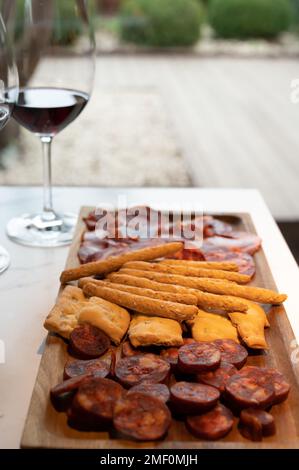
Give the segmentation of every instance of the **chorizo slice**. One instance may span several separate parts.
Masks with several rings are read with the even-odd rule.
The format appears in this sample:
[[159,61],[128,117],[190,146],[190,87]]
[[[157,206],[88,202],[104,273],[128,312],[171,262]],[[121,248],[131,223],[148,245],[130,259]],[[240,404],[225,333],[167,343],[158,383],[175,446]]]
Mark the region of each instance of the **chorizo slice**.
[[204,412],[214,407],[219,399],[220,395],[219,391],[215,388],[204,384],[181,381],[173,385],[170,389],[170,397],[171,407],[175,413],[181,415],[196,414]]
[[72,409],[73,414],[83,421],[94,425],[99,424],[108,424],[112,421],[113,415],[113,409],[117,400],[121,399],[125,392],[121,385],[109,379],[104,378],[90,377],[88,381],[87,379],[79,388],[73,400]]
[[123,358],[118,361],[115,368],[115,375],[117,379],[124,387],[128,388],[140,384],[141,382],[154,383],[163,383],[168,379],[170,371],[170,365],[158,356],[151,354],[144,354]]
[[211,342],[194,342],[196,343],[188,344],[183,346],[179,349],[178,362],[178,367],[181,372],[188,374],[195,374],[206,371],[214,370],[218,368],[220,364],[221,358],[221,354],[218,348]]
[[222,393],[225,391],[225,386],[229,378],[237,372],[236,367],[229,363],[221,361],[219,368],[214,371],[204,372],[197,374],[196,379],[198,382],[215,387]]
[[122,345],[121,349],[121,353],[122,357],[130,357],[141,354],[141,352],[135,348],[133,347],[129,341],[125,341]]
[[83,383],[91,376],[89,374],[85,374],[73,377],[63,381],[50,389],[50,398],[52,403],[54,407],[57,411],[65,411],[70,405],[72,401],[74,395],[82,383]]
[[94,359],[90,360],[73,360],[67,362],[64,368],[64,379],[68,379],[72,378],[86,374],[91,374],[95,376],[104,378],[108,376],[110,369],[110,365],[105,361],[101,359]]
[[[179,348],[175,347],[168,347],[170,348],[163,349],[161,350],[160,355],[161,357],[169,363],[172,371],[175,372],[177,368],[178,362]],[[195,343],[195,340],[191,338],[185,338],[183,339],[184,345],[191,344]]]
[[289,394],[290,390],[290,385],[286,380],[284,376],[278,370],[274,368],[263,368],[265,380],[267,380],[272,383],[274,387],[275,397],[273,401],[272,405],[275,405],[281,403],[286,400]]
[[114,415],[113,422],[115,429],[125,436],[140,441],[152,441],[163,438],[167,432],[171,422],[171,415],[167,406],[159,399],[136,391],[135,393],[127,394],[126,397],[116,403],[114,409]]
[[241,371],[230,377],[225,386],[225,395],[229,402],[238,410],[251,407],[258,408],[265,408],[272,405],[275,395],[274,385],[269,380],[265,380],[264,372],[263,368],[252,366],[246,366]]
[[221,439],[227,435],[231,430],[233,426],[234,421],[232,412],[222,404],[218,404],[218,405],[208,412],[197,416],[188,416],[186,420],[186,426],[189,431],[196,437],[200,439],[213,440]]
[[153,396],[161,400],[165,403],[169,400],[170,396],[169,388],[164,384],[160,384],[142,383],[140,384],[135,386],[130,389],[127,393],[129,394],[133,393],[138,392],[148,395]]
[[110,341],[107,335],[97,328],[91,325],[87,324],[82,324],[74,329],[71,333],[70,338],[70,349],[71,353],[83,359],[92,359],[97,358],[101,356],[109,349],[110,345]]
[[276,430],[275,422],[273,416],[269,413],[263,410],[253,408],[249,408],[241,411],[239,425],[239,429],[241,433],[244,437],[253,441],[261,441],[263,437],[271,436],[275,434]]
[[238,369],[242,368],[246,362],[248,355],[246,348],[241,345],[230,339],[219,339],[213,341],[213,344],[220,350],[221,354],[221,360],[225,362],[234,365]]

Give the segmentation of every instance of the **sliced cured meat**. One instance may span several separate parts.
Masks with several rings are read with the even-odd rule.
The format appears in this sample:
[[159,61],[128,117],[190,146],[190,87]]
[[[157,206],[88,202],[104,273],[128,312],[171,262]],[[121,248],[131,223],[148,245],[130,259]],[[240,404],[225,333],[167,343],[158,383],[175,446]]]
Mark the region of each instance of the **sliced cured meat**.
[[[160,352],[160,356],[171,365],[171,369],[174,373],[177,369],[178,361],[179,348],[173,347],[169,347],[171,348],[164,349]],[[195,342],[195,340],[191,338],[184,338],[184,345],[191,344]]]
[[136,392],[128,395],[124,398],[116,403],[114,410],[114,414],[113,423],[116,430],[128,437],[140,441],[151,441],[159,439],[165,436],[171,423],[171,415],[169,409],[162,401],[155,397],[143,394],[144,393]]
[[92,424],[107,424],[111,422],[113,417],[113,410],[116,402],[124,396],[124,390],[120,384],[109,379],[103,378],[91,377],[81,385],[74,398],[72,406],[74,412],[76,416],[81,418],[82,421],[89,422]]
[[216,218],[211,216],[204,216],[203,219],[203,232],[204,238],[211,237],[218,235],[223,236],[229,236],[232,232],[232,225],[231,225]]
[[207,411],[215,406],[220,396],[219,392],[216,388],[202,384],[182,381],[175,384],[170,388],[170,399],[173,411],[181,415],[198,414]]
[[275,405],[281,403],[286,400],[289,394],[290,389],[290,385],[286,380],[283,375],[277,369],[273,368],[263,368],[264,377],[265,381],[271,382],[274,386],[275,398],[272,404],[273,405]]
[[237,369],[232,364],[222,361],[220,365],[215,371],[204,372],[197,374],[196,379],[198,382],[215,387],[222,393],[225,391],[225,387],[228,380],[231,376],[237,373]]
[[78,389],[82,383],[84,383],[89,376],[88,374],[83,374],[85,375],[78,376],[65,380],[62,382],[53,387],[50,391],[51,398],[52,397],[57,397],[74,391]]
[[87,324],[82,324],[73,330],[70,336],[70,342],[71,352],[77,356],[81,357],[83,359],[90,359],[97,358],[101,356],[107,351],[110,346],[110,341],[107,335],[97,328],[91,325]]
[[144,393],[142,394],[153,396],[161,400],[165,403],[169,400],[170,396],[170,393],[168,387],[164,384],[158,384],[142,383],[140,384],[135,386],[130,389],[127,393],[129,394],[137,392]]
[[191,416],[187,417],[186,422],[186,426],[189,431],[196,437],[200,439],[213,440],[221,439],[227,435],[231,430],[233,426],[233,415],[231,411],[223,405],[219,404],[210,411],[204,414],[197,416]]
[[160,354],[161,357],[170,364],[171,370],[174,372],[176,370],[178,362],[178,357],[179,349],[175,347],[170,347],[172,348],[163,349]]
[[86,374],[91,374],[95,376],[104,378],[108,376],[110,369],[110,364],[106,361],[101,360],[103,359],[94,359],[90,360],[76,360],[68,361],[65,366],[64,371],[64,379],[68,379],[72,378]]
[[71,404],[75,393],[78,389],[91,375],[85,374],[84,375],[78,376],[65,380],[53,387],[50,391],[50,398],[52,403],[54,407],[57,411],[65,411]]
[[274,387],[271,381],[265,379],[265,371],[261,368],[253,366],[246,366],[236,374],[230,377],[226,384],[225,390],[225,394],[231,404],[237,409],[241,409],[253,407],[262,409],[272,405],[275,398],[275,392]]
[[141,382],[154,383],[163,383],[168,379],[170,370],[170,365],[165,361],[159,357],[152,354],[146,354],[142,355],[138,355],[121,359],[116,363],[115,374],[120,383],[127,388],[140,384]]
[[273,416],[269,413],[263,410],[253,408],[249,408],[241,411],[239,425],[239,429],[241,433],[244,437],[253,441],[261,441],[263,437],[266,437],[274,435],[276,431],[275,422]]
[[239,251],[247,253],[252,255],[260,249],[261,245],[261,240],[258,236],[251,233],[239,231],[231,231],[229,236],[215,236],[208,238],[208,244],[218,247],[224,247],[229,249],[233,251]]
[[206,371],[214,370],[219,367],[221,358],[221,354],[218,348],[211,342],[197,342],[182,346],[179,350],[178,363],[178,367],[181,372],[188,374],[195,374]]
[[221,354],[221,360],[225,362],[234,365],[238,369],[242,368],[246,362],[248,355],[247,349],[241,345],[230,339],[219,339],[213,341],[213,344],[220,350]]
[[253,258],[250,254],[239,251],[233,251],[227,247],[221,246],[216,246],[210,243],[208,238],[208,241],[204,242],[202,248],[201,246],[201,251],[203,255],[203,259],[207,261],[215,261],[224,262],[224,261],[236,263],[238,265],[240,273],[245,274],[252,276],[255,274],[255,264]]
[[136,355],[140,355],[141,353],[138,349],[134,348],[129,341],[125,341],[122,345],[121,352],[122,357],[131,357]]

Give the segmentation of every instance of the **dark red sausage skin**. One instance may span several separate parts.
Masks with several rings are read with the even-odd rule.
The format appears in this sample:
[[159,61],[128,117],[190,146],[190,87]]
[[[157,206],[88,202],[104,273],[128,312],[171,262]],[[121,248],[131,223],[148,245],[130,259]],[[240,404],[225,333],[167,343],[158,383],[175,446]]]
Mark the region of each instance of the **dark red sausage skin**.
[[188,416],[186,420],[186,426],[189,431],[196,437],[200,439],[213,440],[221,439],[227,435],[231,430],[233,426],[233,415],[230,410],[223,405],[219,404],[207,413],[196,416]]
[[213,344],[220,350],[221,354],[221,360],[234,366],[238,369],[242,368],[246,362],[248,355],[247,349],[241,345],[232,340],[228,339],[221,339],[213,341]]
[[140,384],[141,382],[154,383],[164,383],[169,379],[170,367],[168,363],[159,357],[152,354],[145,354],[123,358],[116,363],[115,372],[115,376],[124,387],[128,388]]
[[160,439],[164,437],[171,423],[171,415],[169,409],[162,401],[157,398],[137,392],[128,394],[127,393],[126,397],[116,403],[114,410],[114,414],[113,423],[116,430],[125,436],[140,441],[151,441]]
[[94,359],[90,360],[76,360],[68,361],[65,366],[64,371],[64,378],[67,379],[75,377],[79,375],[86,374],[92,374],[96,376],[104,378],[108,376],[110,370],[110,366],[106,362],[101,359]]
[[242,411],[240,415],[239,428],[241,433],[244,437],[253,441],[261,441],[263,437],[266,437],[274,435],[276,431],[275,422],[273,416],[269,413],[263,410],[251,408],[249,408]]
[[74,356],[83,359],[93,359],[97,358],[101,356],[109,349],[110,345],[110,341],[106,334],[97,328],[91,325],[87,324],[82,324],[75,328],[72,332],[70,336],[70,345],[69,352]]
[[92,428],[99,425],[107,425],[112,422],[113,414],[113,410],[116,402],[124,396],[125,392],[121,385],[109,379],[92,377],[80,386],[74,398],[72,406],[72,412],[78,420],[86,424],[90,424]]
[[164,384],[158,384],[142,383],[140,384],[135,386],[130,389],[127,393],[129,394],[133,393],[138,392],[148,395],[153,396],[161,400],[165,403],[169,400],[170,396],[170,393],[168,387]]
[[219,399],[220,395],[219,391],[215,388],[207,385],[197,383],[185,382],[184,381],[175,383],[170,389],[170,394],[171,408],[176,414],[181,415],[196,414],[204,412],[214,407]]
[[72,402],[75,393],[82,383],[83,384],[90,376],[90,374],[84,374],[82,375],[67,379],[53,387],[50,391],[50,398],[53,405],[56,411],[65,411],[69,407]]
[[263,368],[251,366],[246,366],[241,371],[230,377],[226,384],[225,391],[225,397],[235,410],[240,410],[251,407],[264,409],[271,406],[275,397],[274,385],[269,381],[265,379]]
[[202,372],[213,370],[217,369],[220,364],[221,356],[220,352],[213,343],[209,342],[197,342],[182,346],[179,350],[178,363],[178,367],[181,372],[188,374],[196,374]]
[[219,368],[214,371],[206,372],[200,373],[202,374],[197,374],[196,378],[197,382],[212,386],[218,389],[220,393],[224,393],[226,384],[229,378],[236,373],[237,373],[237,369],[231,364],[221,361]]

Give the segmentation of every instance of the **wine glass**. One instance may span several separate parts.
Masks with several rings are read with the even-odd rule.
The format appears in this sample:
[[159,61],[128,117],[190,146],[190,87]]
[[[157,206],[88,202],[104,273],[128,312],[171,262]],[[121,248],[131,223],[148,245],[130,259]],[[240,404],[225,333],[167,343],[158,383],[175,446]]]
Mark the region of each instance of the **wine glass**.
[[57,212],[53,207],[52,198],[51,167],[51,144],[54,137],[80,115],[90,98],[95,70],[95,43],[92,25],[88,15],[88,0],[21,0],[16,3],[14,37],[20,81],[19,96],[13,110],[13,118],[22,126],[41,139],[43,158],[43,210],[39,213],[27,214],[11,219],[7,226],[7,235],[14,241],[25,245],[41,247],[54,247],[69,244],[72,238],[77,218],[74,214]]
[[[18,74],[16,65],[14,61],[12,49],[10,45],[5,25],[0,10],[0,130],[4,128],[10,117],[13,108],[13,104],[16,102],[18,95]],[[10,257],[7,251],[4,247],[0,246],[0,273],[4,272],[10,264]],[[8,90],[10,93],[10,102],[8,102],[7,97]]]

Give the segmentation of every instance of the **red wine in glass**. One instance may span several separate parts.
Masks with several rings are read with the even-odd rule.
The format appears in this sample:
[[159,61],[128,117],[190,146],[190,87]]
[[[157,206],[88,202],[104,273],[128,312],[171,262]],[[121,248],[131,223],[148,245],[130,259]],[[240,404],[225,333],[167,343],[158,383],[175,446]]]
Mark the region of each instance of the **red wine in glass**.
[[[45,247],[55,247],[65,245],[71,242],[77,218],[76,214],[54,210],[52,198],[51,165],[51,146],[53,138],[77,118],[89,101],[92,89],[95,70],[95,44],[93,23],[89,19],[89,2],[85,0],[68,0],[64,3],[60,0],[18,0],[16,14],[14,14],[15,9],[11,9],[11,34],[14,40],[20,78],[19,95],[12,114],[14,119],[22,126],[40,138],[42,145],[43,167],[43,206],[41,211],[27,213],[10,220],[7,226],[7,234],[11,240],[28,246]],[[69,201],[59,200],[59,206],[67,206]]]
[[13,117],[18,123],[30,131],[38,135],[43,135],[54,136],[63,129],[75,119],[76,119],[86,105],[89,99],[88,94],[74,90],[54,88],[24,88],[19,90],[19,98],[13,110]]

